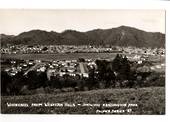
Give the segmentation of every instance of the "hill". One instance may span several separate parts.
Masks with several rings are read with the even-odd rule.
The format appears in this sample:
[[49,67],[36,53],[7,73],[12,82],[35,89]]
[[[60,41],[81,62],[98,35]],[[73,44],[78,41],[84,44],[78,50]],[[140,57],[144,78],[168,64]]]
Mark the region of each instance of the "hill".
[[38,44],[47,45],[54,45],[52,44],[61,45],[105,45],[126,46],[147,47],[165,47],[165,34],[164,34],[157,32],[148,32],[134,28],[126,26],[120,26],[120,27],[108,29],[97,29],[85,32],[81,32],[73,30],[67,30],[61,33],[58,33],[53,31],[49,32],[40,30],[33,30],[26,32],[24,32],[16,36],[8,36],[6,35],[5,37],[1,38],[1,44],[2,46],[8,44],[19,44],[34,45]]
[[[43,114],[96,114],[97,110],[125,110],[125,112],[123,113],[102,113],[105,114],[148,114],[165,114],[165,88],[163,87],[147,87],[149,88],[129,89],[109,89],[95,90],[80,92],[73,92],[46,94],[27,95],[25,96],[2,96],[1,101],[1,112],[7,114],[38,114],[36,113]],[[50,106],[46,107],[42,106],[36,107],[31,107],[32,102],[33,103],[43,103],[41,104],[48,103],[58,103],[63,104],[67,103],[73,105],[71,104],[75,104],[75,106],[63,106],[65,107],[57,106]],[[125,106],[117,107],[93,106],[83,106],[83,104],[101,104],[99,105],[106,104],[137,104],[137,106],[133,106],[129,107]],[[30,106],[26,107],[7,107],[7,103],[26,103]],[[132,111],[128,113],[127,113],[126,109],[132,109]]]

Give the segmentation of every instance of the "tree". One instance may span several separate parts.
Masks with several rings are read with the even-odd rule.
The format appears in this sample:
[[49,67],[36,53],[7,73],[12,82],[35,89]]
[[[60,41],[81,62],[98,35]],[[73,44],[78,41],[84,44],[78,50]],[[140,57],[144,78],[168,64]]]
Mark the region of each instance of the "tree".
[[1,71],[1,94],[4,95],[8,95],[10,91],[9,91],[10,89],[10,85],[12,81],[11,75],[10,77],[7,72],[3,71]]
[[100,85],[101,83],[101,82],[105,84],[106,87],[110,87],[110,86],[114,85],[115,77],[114,70],[112,70],[112,64],[109,62],[105,60],[96,60],[96,63],[98,68],[97,69],[98,73],[97,78]]
[[85,59],[83,58],[79,58],[78,61],[81,62],[85,62]]
[[118,54],[117,54],[115,58],[112,63],[112,69],[117,72],[120,70],[122,63],[121,65],[122,61],[122,56]]
[[117,54],[117,55],[114,60],[113,59],[112,66],[113,70],[119,74],[117,77],[117,79],[122,80],[129,80],[130,76],[129,78],[130,70],[130,63],[125,55],[124,57],[121,55]]
[[11,94],[15,94],[16,95],[20,94],[20,92],[23,86],[26,85],[27,85],[27,83],[26,78],[22,75],[25,73],[21,72],[19,72],[12,78],[11,89]]
[[27,75],[28,87],[30,89],[34,89],[38,86],[36,86],[37,79],[38,81],[37,72],[35,71],[30,71],[30,73],[29,71]]
[[47,51],[48,49],[48,47],[43,47],[42,51]]

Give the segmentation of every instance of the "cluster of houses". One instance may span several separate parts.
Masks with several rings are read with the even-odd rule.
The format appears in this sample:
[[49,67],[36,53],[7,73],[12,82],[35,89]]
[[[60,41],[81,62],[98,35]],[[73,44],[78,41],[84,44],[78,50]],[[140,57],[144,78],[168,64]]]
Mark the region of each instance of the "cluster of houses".
[[142,47],[144,48],[139,48],[128,46],[130,47],[127,47],[123,48],[123,53],[130,54],[136,54],[151,55],[160,55],[165,56],[165,48],[148,48]]
[[1,67],[2,69],[0,70],[3,70],[9,74],[10,76],[14,76],[18,73],[22,71],[25,72],[34,65],[36,61],[30,60],[7,60],[9,61],[3,60],[1,58],[1,65],[5,64],[4,63],[9,65],[5,67],[6,68]]
[[10,45],[6,47],[1,47],[1,54],[21,54],[38,53],[102,53],[106,52],[111,53],[120,53],[137,54],[154,55],[165,55],[165,49],[163,48],[144,48],[130,47],[132,46],[127,47],[111,46],[100,46],[82,45],[77,46],[75,45],[37,45],[33,46],[25,45]]
[[[3,70],[8,73],[12,77],[16,75],[17,73],[22,72],[26,75],[31,71],[36,71],[36,73],[40,73],[43,72],[47,74],[47,77],[49,81],[53,79],[51,78],[63,78],[66,76],[70,76],[70,78],[72,78],[76,80],[84,78],[89,78],[89,73],[90,69],[97,69],[96,61],[95,59],[73,60],[55,60],[51,61],[33,60],[8,60],[8,61],[1,59],[1,64],[10,64],[5,68],[1,68],[1,72]],[[136,71],[139,72],[150,72],[154,71],[159,72],[165,72],[165,62],[153,64],[149,62],[147,63],[149,56],[147,55],[139,55],[135,54],[137,55],[125,56],[131,61],[136,62],[137,67]],[[109,62],[112,59],[108,59]]]
[[83,45],[79,46],[71,45],[37,45],[33,46],[23,45],[11,45],[13,46],[2,47],[1,49],[1,53],[8,54],[20,54],[37,53],[81,53],[98,52],[113,52],[116,51],[111,48],[98,46],[93,46]]
[[50,64],[48,65],[47,74],[48,79],[50,80],[51,76],[58,76],[63,77],[65,75],[70,75],[68,76],[74,77],[78,79],[82,78],[83,77],[89,78],[87,77],[89,77],[88,72],[89,72],[88,69],[88,62],[79,62],[76,60],[68,60],[64,61],[54,61]]
[[[68,75],[72,77],[79,78],[88,78],[89,76],[89,68],[96,67],[95,61],[89,59],[82,62],[81,62],[77,60],[58,60],[50,61],[32,60],[13,60],[9,61],[10,65],[3,70],[6,71],[10,76],[14,76],[19,72],[23,71],[24,73],[24,75],[26,75],[31,71],[41,72],[45,72],[47,75],[47,77],[50,81],[51,79],[51,77],[59,76],[60,77],[64,77],[64,75]],[[2,60],[1,61],[2,63]]]

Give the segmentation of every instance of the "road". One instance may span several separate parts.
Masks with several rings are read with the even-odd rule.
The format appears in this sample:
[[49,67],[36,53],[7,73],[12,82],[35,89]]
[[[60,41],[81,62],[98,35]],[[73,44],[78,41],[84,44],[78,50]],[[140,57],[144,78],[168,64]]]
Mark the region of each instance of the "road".
[[85,63],[79,63],[80,68],[80,72],[83,73],[88,73],[88,69]]
[[80,72],[83,73],[85,73],[85,71],[83,63],[79,63],[80,68]]
[[24,74],[25,75],[29,74],[27,73],[34,70],[37,69],[38,66],[43,65],[45,64],[43,63],[36,63],[36,64],[27,70]]

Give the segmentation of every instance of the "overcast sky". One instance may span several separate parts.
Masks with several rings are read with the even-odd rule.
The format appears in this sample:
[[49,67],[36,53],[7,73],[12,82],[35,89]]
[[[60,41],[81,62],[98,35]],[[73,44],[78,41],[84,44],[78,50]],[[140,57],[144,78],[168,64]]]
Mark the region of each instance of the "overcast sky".
[[123,25],[134,27],[147,31],[152,32],[160,32],[165,33],[165,11],[163,10],[38,10],[12,9],[0,10],[0,11],[0,33],[15,35],[16,35],[22,32],[31,30],[35,29],[39,29],[48,31],[52,31],[61,32],[67,29],[73,29],[79,31],[86,31],[99,28],[101,29],[105,29],[117,27]]

